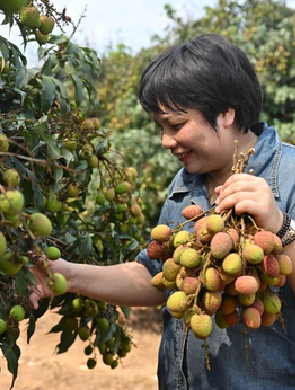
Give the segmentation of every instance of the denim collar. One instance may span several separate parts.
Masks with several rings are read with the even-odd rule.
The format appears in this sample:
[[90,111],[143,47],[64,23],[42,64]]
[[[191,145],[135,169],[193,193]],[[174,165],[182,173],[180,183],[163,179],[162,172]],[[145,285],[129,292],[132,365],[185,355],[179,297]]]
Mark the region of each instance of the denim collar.
[[[275,198],[279,198],[279,193],[278,172],[280,159],[282,152],[282,143],[278,134],[272,126],[268,126],[267,123],[264,123],[262,133],[258,137],[255,147],[255,155],[251,155],[246,170],[247,174],[252,168],[255,176],[261,176],[267,167],[270,171],[268,176],[263,175],[271,188],[272,191]],[[200,185],[204,186],[204,174],[192,173],[187,172],[185,168],[182,168],[176,177],[171,193],[169,194],[169,198],[172,198],[174,194],[191,192],[192,188]]]

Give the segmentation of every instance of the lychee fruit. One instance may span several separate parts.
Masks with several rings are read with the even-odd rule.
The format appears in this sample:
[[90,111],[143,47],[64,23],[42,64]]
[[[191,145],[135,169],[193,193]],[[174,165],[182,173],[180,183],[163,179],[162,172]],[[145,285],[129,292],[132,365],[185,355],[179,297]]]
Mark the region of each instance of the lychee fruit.
[[164,244],[154,240],[151,240],[149,244],[147,249],[147,253],[150,259],[160,259],[162,255],[163,255],[165,251],[165,247]]
[[223,315],[228,315],[234,311],[237,307],[237,301],[236,297],[228,294],[223,293],[222,295],[222,299],[220,307],[220,309]]
[[55,23],[55,22],[53,18],[48,16],[43,15],[39,18],[41,19],[40,32],[45,35],[46,35],[50,34],[53,30]]
[[203,212],[203,210],[201,206],[197,205],[190,205],[188,206],[187,206],[183,209],[182,214],[184,217],[185,218],[188,220],[192,219],[202,214]]
[[3,177],[3,181],[4,180],[8,187],[15,187],[19,185],[20,181],[20,177],[18,172],[14,169],[9,169],[4,173]]
[[176,233],[173,243],[175,248],[188,242],[192,237],[191,233],[188,232],[183,230]]
[[248,307],[244,312],[243,316],[245,324],[248,328],[254,329],[258,329],[261,323],[261,319],[258,310],[252,307]]
[[211,251],[212,256],[218,259],[222,259],[223,258],[229,254],[232,248],[232,240],[229,235],[225,232],[217,232],[213,237],[210,245]]
[[251,264],[258,264],[262,262],[264,256],[264,252],[262,248],[259,246],[254,244],[250,244],[245,247],[244,255],[247,262]]
[[239,322],[239,314],[237,310],[234,310],[234,311],[227,315],[223,315],[224,319],[228,325],[232,327],[232,326],[236,326]]
[[4,233],[0,232],[0,256],[4,255],[5,251],[6,253],[7,247],[7,242],[6,237],[2,234]]
[[11,276],[9,275],[14,275],[18,273],[20,270],[22,266],[22,264],[15,261],[14,257],[12,253],[7,253],[0,257],[0,271],[5,274]]
[[20,11],[22,7],[24,7],[28,4],[28,0],[16,0],[10,1],[4,0],[0,0],[0,9],[6,13],[6,14],[10,14],[9,15]]
[[207,314],[212,315],[218,310],[221,304],[222,297],[220,292],[218,291],[213,292],[209,291],[206,291],[203,296],[203,300],[202,298],[204,309],[206,310]]
[[228,328],[229,326],[228,322],[225,319],[225,317],[219,309],[215,314],[214,319],[216,324],[219,328],[224,329]]
[[254,293],[252,294],[239,294],[238,293],[237,298],[240,304],[247,306],[248,306],[252,305],[255,301],[256,297],[256,294]]
[[90,336],[90,332],[89,328],[85,326],[86,327],[81,327],[78,329],[78,333],[79,337],[82,341],[84,341],[88,340]]
[[165,286],[163,282],[163,272],[161,272],[152,277],[151,282],[152,286],[153,286],[161,290],[164,290]]
[[164,276],[167,281],[171,282],[176,281],[176,277],[179,271],[180,267],[179,265],[175,264],[173,258],[168,258],[170,259],[167,259],[164,265]]
[[47,211],[51,213],[55,213],[59,212],[62,208],[62,202],[58,200],[57,196],[54,194],[52,194],[47,197],[46,204]]
[[293,268],[292,262],[289,256],[285,255],[278,255],[277,258],[280,268],[280,274],[283,275],[288,276],[292,274]]
[[201,261],[202,257],[200,252],[192,248],[186,248],[183,252],[180,257],[180,265],[181,265],[187,268],[193,268],[199,266]]
[[64,294],[67,290],[67,281],[63,275],[59,273],[55,273],[54,272],[53,277],[50,283],[52,291],[56,295]]
[[160,242],[164,242],[169,241],[170,237],[171,230],[170,229],[167,225],[163,224],[160,224],[151,230],[151,235],[152,239],[153,239]]
[[198,288],[199,281],[198,277],[188,276],[186,277],[185,277],[182,283],[182,291],[186,293],[187,295],[194,294],[197,290],[197,286]]
[[45,251],[46,256],[51,260],[55,260],[60,258],[61,256],[61,252],[59,248],[52,246],[48,247],[47,247]]
[[45,237],[49,236],[52,232],[52,224],[50,220],[44,214],[40,213],[33,213],[30,217],[28,222],[28,226],[29,228],[33,233],[36,237]]
[[250,275],[242,275],[237,278],[235,284],[236,291],[240,294],[254,294],[258,291],[259,285],[255,277]]
[[40,44],[41,45],[46,44],[48,41],[48,35],[42,34],[40,30],[36,30],[35,33],[35,38],[36,42]]
[[20,21],[25,27],[33,29],[38,28],[42,25],[41,24],[40,14],[37,8],[35,7],[25,7],[21,9],[20,14]]
[[197,221],[194,226],[194,232],[197,239],[199,241],[203,243],[209,243],[211,240],[213,236],[213,234],[206,229],[206,219],[209,217],[203,217],[203,218]]
[[263,259],[263,269],[266,275],[270,277],[274,277],[279,276],[280,272],[280,265],[276,258],[272,255],[265,255]]
[[268,327],[273,325],[277,318],[276,314],[268,313],[269,312],[264,312],[264,313],[261,320],[261,325]]
[[278,236],[274,235],[274,241],[275,243],[273,251],[274,254],[277,255],[281,254],[283,249],[282,241]]
[[10,311],[10,318],[11,318],[17,321],[22,321],[25,317],[25,312],[24,308],[20,305],[16,305],[12,307]]
[[264,312],[264,305],[262,301],[258,299],[254,300],[256,301],[249,307],[252,307],[258,310],[260,316],[262,316]]
[[275,244],[274,235],[272,232],[268,231],[264,230],[266,231],[260,231],[256,232],[254,236],[254,240],[255,244],[262,248],[265,254],[270,254],[274,248]]
[[173,255],[174,262],[177,264],[180,264],[180,260],[181,256],[183,253],[185,249],[186,249],[188,248],[182,245],[181,245],[177,247],[174,252]]
[[113,188],[108,188],[105,193],[104,195],[105,195],[106,200],[110,202],[114,200],[115,196],[115,192]]
[[7,322],[5,320],[1,319],[0,320],[0,335],[6,331],[7,329]]
[[238,249],[240,239],[238,231],[235,229],[231,228],[226,231],[228,233],[232,240],[232,250],[237,250],[237,247]]
[[215,234],[222,231],[224,228],[224,223],[223,219],[220,214],[213,214],[209,216],[206,219],[206,229],[210,232],[214,234]]
[[67,189],[67,193],[69,197],[74,198],[79,196],[81,190],[79,185],[77,184],[70,184]]
[[221,283],[221,278],[219,273],[218,270],[212,267],[208,267],[201,278],[202,283],[207,290],[210,291],[218,291],[220,287]]
[[264,308],[265,312],[273,314],[275,314],[281,311],[281,308],[282,306],[280,298],[275,294],[270,292],[271,293],[266,294],[263,299]]
[[167,307],[169,311],[176,312],[185,312],[186,309],[187,311],[188,306],[188,302],[187,295],[182,291],[178,291],[170,295],[167,301]]
[[240,256],[236,253],[230,253],[223,259],[222,266],[222,270],[226,273],[230,275],[239,275],[242,270],[242,261]]
[[0,196],[0,208],[3,213],[9,215],[14,215],[19,213],[23,209],[24,205],[24,197],[22,193],[18,191],[7,191],[6,193],[2,193]]
[[195,336],[200,339],[204,339],[210,335],[212,331],[212,325],[213,327],[212,321],[210,316],[205,314],[199,315],[196,314],[192,316],[191,321],[191,327]]

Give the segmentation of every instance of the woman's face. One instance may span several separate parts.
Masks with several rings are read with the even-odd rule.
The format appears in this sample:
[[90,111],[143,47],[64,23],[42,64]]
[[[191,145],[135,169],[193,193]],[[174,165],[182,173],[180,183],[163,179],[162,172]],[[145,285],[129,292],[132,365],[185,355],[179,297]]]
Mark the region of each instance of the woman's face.
[[187,171],[191,173],[206,173],[220,171],[231,167],[232,163],[232,156],[234,152],[234,142],[237,137],[237,133],[232,127],[234,120],[234,110],[229,109],[227,114],[220,114],[217,119],[219,133],[216,133],[198,110],[189,108],[185,113],[178,111],[177,112],[169,110],[164,107],[159,107],[166,113],[154,113],[154,119],[161,129],[161,139],[163,147],[171,151],[184,165]]

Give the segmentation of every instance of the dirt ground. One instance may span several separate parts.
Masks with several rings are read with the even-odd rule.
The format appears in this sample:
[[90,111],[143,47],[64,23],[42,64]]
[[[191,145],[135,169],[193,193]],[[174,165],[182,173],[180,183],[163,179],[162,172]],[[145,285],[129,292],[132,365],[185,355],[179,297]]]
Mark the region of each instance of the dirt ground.
[[[29,346],[26,342],[25,322],[23,322],[21,335],[18,341],[21,352],[18,377],[15,385],[14,390],[99,390],[103,389],[112,390],[157,390],[157,356],[161,333],[160,312],[154,309],[132,309],[131,318],[126,324],[128,332],[132,335],[133,341],[136,345],[128,355],[122,359],[122,363],[114,371],[100,360],[94,370],[88,370],[86,365],[87,357],[83,352],[84,346],[82,341],[78,340],[73,344],[68,353],[58,355],[54,355],[54,348],[60,339],[58,334],[46,334],[58,321],[60,317],[52,312],[47,312],[42,318],[37,321],[37,328],[35,334],[32,338]],[[8,390],[10,386],[11,376],[6,367],[6,359],[2,357],[0,361],[1,370],[0,377],[0,390]]]

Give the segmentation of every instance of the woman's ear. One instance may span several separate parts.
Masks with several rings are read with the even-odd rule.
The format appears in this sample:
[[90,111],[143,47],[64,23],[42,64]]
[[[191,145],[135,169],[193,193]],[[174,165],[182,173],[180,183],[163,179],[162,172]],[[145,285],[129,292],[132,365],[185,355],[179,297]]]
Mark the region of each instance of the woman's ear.
[[219,115],[219,120],[220,120],[219,124],[220,124],[225,128],[229,127],[235,123],[235,109],[229,107],[227,111],[224,113]]

